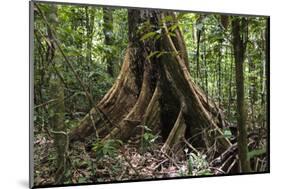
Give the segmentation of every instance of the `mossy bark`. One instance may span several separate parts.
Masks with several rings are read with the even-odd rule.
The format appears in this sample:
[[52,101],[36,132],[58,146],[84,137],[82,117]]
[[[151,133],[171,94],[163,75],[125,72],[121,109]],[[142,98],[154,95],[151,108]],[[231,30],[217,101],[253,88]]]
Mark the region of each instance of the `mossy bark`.
[[[51,72],[49,82],[50,91],[49,92],[51,99],[55,99],[55,102],[51,105],[49,109],[48,108],[50,118],[49,120],[51,128],[51,132],[53,135],[54,143],[56,151],[56,168],[54,178],[56,184],[63,184],[63,181],[66,170],[67,165],[66,164],[66,156],[68,145],[68,137],[66,133],[66,128],[64,124],[65,105],[64,104],[64,86],[63,81],[56,71],[58,68],[64,66],[57,61],[59,60],[55,58],[56,51],[56,47],[54,43],[54,35],[49,26],[48,31],[48,38],[50,42],[49,51],[46,55],[49,61],[49,64],[52,64],[53,72]],[[50,15],[54,15],[55,17],[47,18],[52,24],[55,29],[57,24],[56,18],[57,10],[55,6],[52,6],[51,13]]]
[[51,106],[50,121],[52,129],[51,133],[53,134],[54,138],[54,143],[56,150],[56,164],[55,181],[58,185],[59,184],[63,183],[63,177],[65,173],[66,169],[66,151],[67,139],[66,130],[64,124],[64,114],[65,110],[64,101],[64,90],[62,90],[62,83],[58,77],[53,73],[50,80],[50,94],[53,94],[52,98],[57,99],[57,101]]

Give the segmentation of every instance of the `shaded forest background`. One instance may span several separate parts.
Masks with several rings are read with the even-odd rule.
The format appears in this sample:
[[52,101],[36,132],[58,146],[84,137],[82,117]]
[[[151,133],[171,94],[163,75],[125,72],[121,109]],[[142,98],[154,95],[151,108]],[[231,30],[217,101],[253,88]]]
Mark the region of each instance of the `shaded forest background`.
[[[181,153],[165,153],[161,152],[164,141],[161,132],[155,131],[146,125],[139,125],[142,132],[126,141],[115,139],[102,140],[94,133],[83,141],[70,143],[68,133],[77,128],[85,116],[96,106],[118,78],[126,53],[129,41],[128,9],[84,6],[37,4],[35,8],[34,37],[34,113],[35,181],[36,185],[102,182],[121,180],[161,178],[184,176],[194,176],[241,173],[241,168],[237,164],[238,160],[237,146],[233,146],[219,155],[207,149],[195,148],[193,144],[188,141],[183,144]],[[252,16],[243,17],[214,14],[192,13],[177,12],[174,19],[167,16],[163,18],[166,22],[176,19],[174,24],[169,25],[169,35],[173,36],[173,31],[180,29],[185,43],[188,56],[188,68],[194,83],[198,85],[213,102],[223,111],[224,119],[229,122],[229,126],[221,129],[223,133],[220,137],[228,139],[235,145],[237,138],[237,89],[234,41],[234,19],[240,19],[244,23],[244,27],[239,35],[245,45],[245,56],[243,62],[244,97],[247,137],[249,141],[249,147],[248,158],[250,162],[251,172],[264,172],[268,170],[268,159],[266,154],[267,140],[267,61],[267,18]],[[140,41],[157,40],[161,38],[161,31],[141,32]],[[167,51],[152,51],[146,56],[149,58],[158,58],[172,53]],[[226,158],[218,163],[218,157]],[[139,28],[146,27],[144,22]]]

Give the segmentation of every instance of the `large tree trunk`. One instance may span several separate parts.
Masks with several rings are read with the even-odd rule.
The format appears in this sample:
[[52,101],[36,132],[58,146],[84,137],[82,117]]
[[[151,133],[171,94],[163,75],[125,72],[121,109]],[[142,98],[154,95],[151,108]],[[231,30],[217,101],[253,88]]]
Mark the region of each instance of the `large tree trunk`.
[[[128,9],[129,37],[129,43],[122,67],[119,75],[115,83],[104,97],[86,116],[81,122],[80,126],[76,128],[70,133],[70,141],[81,140],[94,133],[99,137],[104,139],[113,138],[117,138],[125,140],[138,132],[137,125],[145,125],[155,131],[161,130],[162,137],[165,143],[162,149],[165,152],[181,141],[183,137],[194,146],[204,148],[216,147],[216,151],[222,151],[231,145],[230,141],[224,137],[216,137],[223,134],[221,128],[226,127],[222,112],[215,103],[211,101],[197,85],[193,82],[188,69],[188,59],[185,44],[179,27],[171,27],[176,21],[175,16],[170,12],[151,10]],[[145,40],[143,36],[150,32],[155,32],[154,37],[148,37]],[[149,56],[154,52],[160,52],[157,54],[162,56]],[[165,21],[169,17],[173,20]],[[216,145],[213,145],[216,139]],[[138,28],[142,25],[142,29]]]

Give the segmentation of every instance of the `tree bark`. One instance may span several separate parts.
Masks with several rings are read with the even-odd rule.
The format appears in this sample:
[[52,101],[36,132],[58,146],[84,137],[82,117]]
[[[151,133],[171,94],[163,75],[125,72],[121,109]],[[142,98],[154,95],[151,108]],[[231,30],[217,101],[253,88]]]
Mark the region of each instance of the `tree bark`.
[[[269,34],[270,21],[268,17],[266,20],[266,26],[264,34],[264,53],[265,61],[263,62],[262,69],[263,71],[261,79],[262,81],[261,85],[262,87],[261,97],[262,97],[261,103],[261,107],[263,107],[266,111],[264,112],[268,112],[268,107],[266,102],[268,102],[269,98],[267,91],[269,90],[268,85],[269,87],[269,76],[266,75],[270,72],[269,71],[270,56],[269,51],[270,47]],[[267,126],[268,116],[267,114],[265,117],[264,115],[263,124],[264,128],[268,127]]]
[[[155,131],[160,131],[165,147],[161,149],[165,152],[171,149],[184,137],[196,147],[200,147],[205,149],[210,147],[206,142],[206,136],[212,145],[217,140],[217,151],[222,151],[227,149],[231,144],[227,138],[217,136],[224,133],[220,130],[228,125],[223,118],[222,112],[214,102],[208,98],[200,88],[193,82],[188,69],[188,63],[187,54],[182,53],[186,47],[179,27],[171,31],[172,26],[175,22],[164,21],[166,17],[173,13],[170,12],[151,10],[128,9],[129,36],[129,43],[122,67],[118,77],[112,87],[104,97],[86,116],[81,122],[81,124],[70,133],[70,141],[81,140],[92,134],[96,133],[105,140],[109,138],[117,138],[125,140],[138,133],[137,125],[145,125]],[[153,32],[161,37],[150,37],[144,40],[140,39],[149,32]],[[148,57],[152,52],[165,52],[158,56]]]
[[[56,46],[54,41],[55,39],[54,35],[52,32],[51,27],[48,27],[47,33],[48,39],[50,43],[49,46],[51,53],[47,53],[46,56],[48,56],[49,64],[52,64],[53,68],[55,69],[51,72],[49,81],[50,89],[51,99],[57,99],[56,103],[52,104],[49,110],[51,131],[54,137],[54,143],[56,150],[56,171],[54,177],[56,184],[62,184],[67,165],[66,164],[66,150],[68,146],[67,141],[68,136],[66,134],[66,129],[64,123],[65,106],[64,105],[64,90],[63,83],[57,72],[56,73],[55,68],[63,65],[59,65],[55,57],[56,51]],[[57,24],[57,10],[55,6],[51,6],[50,14],[54,16],[45,18],[48,19],[50,24],[55,28]]]
[[[199,63],[200,59],[200,49],[201,33],[202,33],[201,29],[196,28],[196,40],[197,38],[196,45],[196,75],[197,79],[201,79],[200,76],[200,61]],[[199,24],[203,24],[201,23],[202,21],[202,16],[200,16],[196,21],[196,25]]]
[[[103,25],[104,41],[105,46],[106,44],[107,49],[109,49],[111,45],[112,45],[114,40],[113,37],[113,13],[112,9],[108,8],[103,8]],[[105,56],[106,61],[107,69],[108,74],[112,77],[114,76],[114,71],[113,56],[108,51],[106,58]]]
[[85,7],[85,16],[86,21],[85,26],[87,34],[86,35],[86,47],[87,45],[86,60],[88,64],[91,64],[92,62],[92,47],[93,33],[93,29],[95,18],[95,11],[94,11],[90,8],[89,10],[89,7]]
[[238,154],[242,172],[251,172],[250,163],[248,157],[248,141],[247,137],[246,118],[245,110],[244,95],[244,77],[243,64],[245,57],[246,45],[247,37],[245,33],[246,27],[247,27],[245,18],[239,19],[241,18],[233,18],[232,22],[233,42],[234,53],[235,65],[236,80],[237,106],[237,113],[238,135]]

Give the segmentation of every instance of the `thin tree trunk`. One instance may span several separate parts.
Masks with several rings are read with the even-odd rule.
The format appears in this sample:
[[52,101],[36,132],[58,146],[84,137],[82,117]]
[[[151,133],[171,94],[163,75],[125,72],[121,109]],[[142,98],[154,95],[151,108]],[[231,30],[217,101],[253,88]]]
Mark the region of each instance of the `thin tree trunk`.
[[[54,176],[56,184],[62,184],[64,177],[66,169],[66,156],[67,140],[66,129],[64,125],[64,115],[65,111],[64,100],[64,90],[63,83],[61,79],[54,70],[51,74],[49,82],[50,88],[51,99],[57,99],[57,102],[52,105],[49,111],[50,119],[51,131],[54,136],[54,144],[56,148],[56,171]],[[52,53],[50,53],[52,57],[48,57],[49,62],[47,63],[53,64],[54,68],[58,63],[56,57],[55,59],[56,50],[54,42],[54,36],[49,26],[48,29],[48,38],[51,44],[51,49]],[[50,6],[52,7],[50,15],[57,15],[57,10],[55,6]],[[53,17],[51,17],[49,22],[56,28],[56,19]]]
[[[269,38],[270,34],[269,33],[270,21],[268,17],[266,20],[266,24],[265,41],[265,70],[264,74],[265,80],[265,91],[269,91],[269,75],[266,74],[269,74],[269,69],[270,57],[269,53],[270,47],[270,42]],[[269,94],[264,95],[266,96],[264,100],[267,102],[269,101]],[[269,110],[268,111],[268,107],[269,106],[265,105],[265,109],[267,113]],[[265,121],[265,126],[268,120],[268,116]]]
[[[244,97],[244,77],[243,64],[245,57],[246,46],[245,33],[246,22],[245,18],[240,19],[238,18],[233,18],[232,23],[233,41],[234,55],[235,61],[236,85],[237,91],[236,89],[237,97],[237,113],[238,135],[238,149],[239,159],[241,167],[242,172],[249,172],[251,171],[250,164],[248,157],[248,141],[247,137],[246,118],[245,106]],[[240,36],[242,35],[243,37]]]
[[[86,59],[87,65],[90,65],[91,65],[92,61],[92,47],[93,31],[93,27],[95,16],[89,7],[85,7],[85,11],[86,21],[85,25],[87,33],[86,35],[87,35],[86,45],[87,47]],[[87,67],[90,68],[89,66]]]
[[232,117],[231,116],[231,105],[233,101],[232,92],[232,87],[233,71],[233,48],[231,48],[230,51],[230,56],[231,60],[229,61],[231,61],[230,65],[230,69],[228,88],[228,118]]
[[[262,109],[266,110],[266,111],[262,113],[265,114],[265,112],[268,112],[268,107],[266,103],[266,101],[267,103],[269,98],[267,93],[268,89],[269,80],[269,76],[267,76],[269,67],[269,59],[270,61],[269,52],[269,18],[267,18],[266,21],[266,27],[264,35],[265,41],[265,49],[264,47],[265,61],[263,62],[263,66],[262,83],[262,98],[261,105]],[[268,118],[266,114],[264,121],[263,119],[263,125],[265,129],[267,127],[266,123]]]
[[252,126],[256,125],[255,124],[255,105],[257,97],[256,98],[257,93],[256,86],[256,77],[254,73],[253,73],[256,69],[255,64],[250,56],[246,57],[248,58],[249,72],[249,79],[250,87],[249,92],[250,102],[251,114],[251,118]]
[[[103,31],[105,39],[104,40],[104,44],[106,45],[107,49],[109,49],[111,45],[112,45],[114,41],[113,36],[113,12],[111,8],[103,8]],[[106,55],[105,59],[106,59],[107,70],[108,74],[112,77],[114,76],[114,63],[113,54],[108,52]]]
[[205,83],[205,90],[207,99],[207,103],[208,105],[208,101],[209,97],[208,99],[209,94],[208,85],[208,69],[206,57],[206,34],[204,24],[202,29],[203,41],[204,39],[203,44],[203,57],[204,67]]
[[220,40],[219,45],[219,51],[218,60],[219,58],[218,65],[218,92],[219,106],[221,103],[222,95],[221,82],[222,78],[221,80],[221,66],[222,62],[221,64],[222,58],[222,40]]
[[52,132],[54,136],[54,143],[56,147],[56,167],[55,180],[56,184],[62,184],[63,182],[63,177],[65,173],[66,169],[66,151],[67,139],[66,130],[64,124],[64,112],[65,114],[64,108],[65,110],[64,103],[64,94],[63,85],[61,81],[56,75],[57,74],[53,73],[50,80],[50,94],[52,94],[52,98],[57,99],[57,100],[52,107],[51,111],[54,112],[50,115],[52,116],[50,121],[52,128],[51,134]]
[[[196,38],[197,40],[196,47],[197,45],[196,50],[196,77],[198,80],[199,82],[200,76],[200,47],[201,35],[202,31],[198,29],[196,29]],[[201,19],[200,18],[196,21],[199,22]]]

